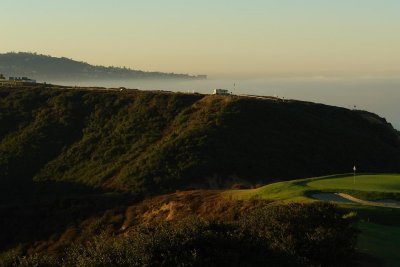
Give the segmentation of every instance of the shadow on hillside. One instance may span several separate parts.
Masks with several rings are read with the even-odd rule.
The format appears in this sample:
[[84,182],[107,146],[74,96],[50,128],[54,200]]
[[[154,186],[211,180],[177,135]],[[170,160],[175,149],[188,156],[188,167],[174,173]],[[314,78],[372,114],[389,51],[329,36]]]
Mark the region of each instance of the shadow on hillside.
[[353,263],[355,267],[384,267],[385,265],[385,264],[382,259],[377,258],[372,255],[365,253],[360,253],[360,252],[355,254],[354,262]]
[[63,232],[68,227],[76,225],[90,217],[103,214],[107,209],[118,209],[130,204],[137,202],[140,198],[136,195],[116,192],[109,192],[99,189],[95,189],[87,186],[63,182],[47,182],[43,183],[31,183],[12,187],[2,186],[0,201],[0,251],[21,243],[31,243],[40,240],[47,239],[52,235]]

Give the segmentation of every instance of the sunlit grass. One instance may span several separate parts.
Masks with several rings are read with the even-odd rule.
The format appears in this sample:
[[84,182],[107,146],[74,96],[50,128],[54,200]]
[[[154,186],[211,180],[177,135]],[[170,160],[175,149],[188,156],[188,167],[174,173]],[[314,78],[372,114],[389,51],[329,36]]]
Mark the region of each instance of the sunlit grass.
[[[275,200],[284,202],[315,201],[312,197],[313,194],[319,192],[344,192],[363,199],[381,199],[388,198],[399,199],[400,193],[400,174],[357,175],[354,183],[354,176],[350,175],[342,175],[312,178],[276,183],[264,186],[257,189],[243,190],[232,190],[224,193],[232,197],[241,199],[252,198],[262,198]],[[351,211],[356,211],[360,219],[358,225],[361,231],[358,242],[358,249],[360,252],[367,253],[381,260],[387,266],[397,266],[400,261],[400,255],[398,251],[400,243],[400,209],[385,208],[381,207],[364,206],[354,203],[337,203],[342,207]]]
[[274,183],[256,189],[242,190],[232,190],[225,193],[237,198],[250,198],[255,197],[286,201],[303,201],[312,200],[313,193],[322,192],[349,193],[356,197],[368,200],[391,198],[398,199],[400,196],[400,174],[377,174],[375,175],[357,175],[354,182],[354,175],[341,175],[321,177]]
[[400,193],[400,175],[391,174],[393,175],[356,175],[355,178],[353,176],[349,176],[332,179],[318,179],[314,181],[307,183],[307,186],[317,189],[342,189],[349,190],[366,191],[385,192]]

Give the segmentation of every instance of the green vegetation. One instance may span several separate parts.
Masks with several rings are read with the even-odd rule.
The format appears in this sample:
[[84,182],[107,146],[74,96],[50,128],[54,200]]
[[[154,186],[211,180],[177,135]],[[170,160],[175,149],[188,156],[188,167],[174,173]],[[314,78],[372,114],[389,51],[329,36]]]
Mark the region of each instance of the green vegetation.
[[[235,198],[247,199],[256,197],[259,198],[278,200],[285,202],[301,201],[304,202],[316,201],[312,198],[313,194],[324,192],[345,192],[362,199],[370,200],[385,199],[400,199],[399,189],[400,179],[400,174],[384,174],[380,175],[357,175],[355,184],[353,175],[342,175],[304,179],[271,184],[257,189],[247,190],[234,190],[223,193],[229,195]],[[367,253],[376,257],[386,266],[397,266],[400,259],[396,249],[400,246],[400,209],[366,206],[359,205],[355,203],[350,204],[342,203],[339,205],[350,211],[355,211],[360,219],[359,225],[361,232],[359,242],[357,247],[360,252]]]
[[372,255],[379,259],[386,267],[397,267],[400,260],[400,256],[397,248],[400,247],[400,209],[376,207],[353,205],[352,209],[358,213],[358,216],[361,220],[358,225],[361,232],[357,246],[359,251]]
[[353,226],[353,218],[346,216],[344,212],[331,204],[315,203],[313,204],[293,204],[282,206],[271,205],[245,213],[237,220],[232,222],[221,222],[191,218],[175,222],[159,223],[153,225],[136,227],[123,238],[119,237],[112,239],[105,233],[84,244],[71,246],[62,254],[58,255],[42,256],[34,254],[26,258],[18,257],[8,254],[7,259],[11,265],[22,266],[175,266],[324,266],[341,266],[352,262],[357,233]]
[[367,200],[390,199],[400,199],[400,175],[396,174],[383,174],[381,175],[356,175],[355,184],[353,175],[339,175],[304,179],[275,183],[255,189],[248,190],[228,191],[227,194],[232,194],[237,197],[245,198],[256,197],[266,198],[267,199],[292,201],[297,200],[308,200],[312,195],[320,192],[347,193],[359,198]]
[[307,186],[317,189],[326,189],[338,191],[342,190],[346,191],[348,190],[355,191],[368,191],[383,192],[400,193],[400,175],[391,174],[393,175],[356,175],[354,178],[353,176],[341,177],[337,179],[317,179],[308,183],[307,182]]
[[17,53],[10,53],[0,54],[0,73],[8,74],[10,76],[26,76],[45,81],[52,80],[60,80],[64,81],[71,80],[102,80],[135,79],[197,79],[200,77],[184,74],[167,73],[157,72],[148,72],[122,67],[114,67],[94,66],[84,62],[80,62],[70,59],[64,57],[60,58],[43,55],[39,55],[35,53],[28,53],[21,52]]
[[398,266],[400,259],[400,255],[398,254],[398,250],[400,242],[400,227],[389,226],[370,223],[364,222],[359,224],[360,229],[362,233],[359,238],[359,242],[358,246],[362,252],[367,253],[378,255],[387,266]]
[[194,187],[229,187],[236,182],[244,182],[248,184],[267,183],[278,179],[287,179],[345,172],[356,162],[360,170],[371,172],[400,172],[400,143],[398,133],[381,118],[370,114],[366,117],[365,113],[322,105],[294,101],[282,102],[235,97],[223,97],[155,92],[123,91],[57,90],[39,88],[35,89],[0,89],[0,183],[11,185],[39,181],[53,181],[73,183],[95,188],[129,191],[135,193],[150,194]]
[[[383,119],[373,114],[305,102],[265,100],[231,96],[227,97],[160,92],[88,90],[68,90],[41,85],[28,88],[0,88],[0,239],[1,261],[23,265],[79,265],[103,264],[125,265],[130,260],[150,265],[173,264],[199,265],[211,260],[225,264],[229,258],[233,265],[286,264],[298,264],[302,266],[337,265],[348,263],[356,241],[352,216],[346,215],[347,211],[328,204],[317,203],[280,205],[270,200],[313,202],[309,198],[315,192],[347,192],[364,199],[390,198],[399,199],[398,175],[357,176],[355,187],[351,186],[352,176],[343,175],[282,182],[251,190],[231,191],[227,193],[198,191],[180,193],[176,191],[194,188],[230,188],[234,185],[252,186],[282,180],[347,172],[356,162],[359,169],[366,172],[400,172],[400,143],[398,133]],[[399,212],[388,209],[343,204],[344,209],[356,211],[363,222],[387,226],[400,222]],[[364,231],[360,247],[367,249],[376,232],[372,227],[370,232]],[[177,222],[193,215],[206,221]],[[272,199],[267,201],[250,198],[254,196]],[[150,198],[155,195],[169,192],[177,193]],[[255,257],[244,257],[242,253],[254,253]],[[146,243],[144,248],[131,244]],[[165,226],[156,221],[169,221]]]

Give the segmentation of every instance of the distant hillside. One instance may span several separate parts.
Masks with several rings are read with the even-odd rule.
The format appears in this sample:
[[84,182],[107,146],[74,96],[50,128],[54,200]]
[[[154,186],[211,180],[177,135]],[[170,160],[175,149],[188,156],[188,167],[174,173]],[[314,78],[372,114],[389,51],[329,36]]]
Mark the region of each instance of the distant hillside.
[[193,76],[186,74],[182,74],[155,72],[148,72],[126,68],[98,66],[94,66],[84,62],[80,62],[70,59],[64,57],[60,58],[44,55],[40,55],[32,53],[21,53],[12,53],[0,54],[0,72],[7,76],[25,76],[39,80],[45,81],[50,80],[96,80],[107,79],[111,80],[120,79],[202,79],[207,77],[201,76]]
[[267,183],[278,180],[350,172],[355,164],[360,172],[400,172],[400,135],[383,119],[374,114],[318,104],[295,101],[278,101],[229,96],[225,97],[129,90],[121,91],[62,90],[48,89],[3,89],[0,93],[0,181],[2,185],[36,181],[48,181],[69,182],[86,186],[148,194],[173,191],[186,188],[229,187],[236,183]]

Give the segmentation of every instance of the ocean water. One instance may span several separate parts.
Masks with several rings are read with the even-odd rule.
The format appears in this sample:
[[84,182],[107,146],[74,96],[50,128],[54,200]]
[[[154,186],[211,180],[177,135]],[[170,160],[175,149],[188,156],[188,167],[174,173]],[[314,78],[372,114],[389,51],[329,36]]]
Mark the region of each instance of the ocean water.
[[396,129],[400,130],[400,77],[360,77],[356,78],[352,77],[337,78],[333,77],[297,77],[293,78],[283,77],[277,77],[250,79],[231,77],[233,78],[210,78],[206,80],[137,80],[115,81],[96,81],[74,82],[52,81],[53,83],[69,85],[84,86],[119,87],[146,90],[164,90],[178,92],[187,92],[212,93],[213,89],[220,88],[228,89],[235,94],[252,94],[256,95],[284,97],[286,99],[295,99],[321,103],[348,108],[350,109],[355,108],[372,112],[377,114],[387,119]]

